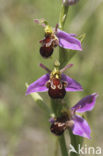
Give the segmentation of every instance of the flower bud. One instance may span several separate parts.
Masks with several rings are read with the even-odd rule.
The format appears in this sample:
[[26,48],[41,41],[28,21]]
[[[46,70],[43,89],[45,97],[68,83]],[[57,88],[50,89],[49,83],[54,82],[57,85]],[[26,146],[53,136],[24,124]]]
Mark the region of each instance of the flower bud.
[[63,4],[66,6],[72,5],[76,4],[79,0],[63,0]]

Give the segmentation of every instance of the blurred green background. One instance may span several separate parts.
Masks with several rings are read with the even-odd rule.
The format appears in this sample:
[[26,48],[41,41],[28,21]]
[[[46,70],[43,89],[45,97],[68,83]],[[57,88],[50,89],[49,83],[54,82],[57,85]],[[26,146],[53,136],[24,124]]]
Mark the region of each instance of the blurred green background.
[[[48,21],[50,25],[54,26],[58,23],[61,1],[59,0],[1,0],[0,9],[0,156],[37,156],[52,156],[55,151],[55,137],[50,133],[48,120],[45,115],[43,110],[32,100],[31,96],[25,96],[26,87],[24,86],[27,81],[29,84],[38,78],[46,72],[38,66],[42,63],[53,69],[53,63],[56,57],[58,57],[58,48],[56,48],[54,53],[50,59],[44,59],[40,56],[39,51],[40,46],[39,42],[43,37],[43,28],[33,22],[33,18],[44,18]],[[78,52],[74,58],[69,62],[74,64],[74,67],[66,73],[81,83],[84,89],[84,92],[71,93],[67,93],[69,96],[72,106],[82,97],[92,93],[96,91],[99,95],[97,100],[95,108],[92,112],[88,113],[88,121],[92,128],[92,138],[89,142],[86,138],[85,140],[88,145],[95,146],[99,146],[103,147],[103,134],[102,136],[103,128],[103,68],[103,0],[81,0],[78,4],[70,8],[65,26],[65,30],[69,33],[74,33],[79,34],[86,33],[86,37],[83,44],[83,52]],[[46,93],[42,93],[41,96],[44,97],[44,101],[50,106],[50,100]],[[67,138],[67,142],[69,142],[69,138]]]

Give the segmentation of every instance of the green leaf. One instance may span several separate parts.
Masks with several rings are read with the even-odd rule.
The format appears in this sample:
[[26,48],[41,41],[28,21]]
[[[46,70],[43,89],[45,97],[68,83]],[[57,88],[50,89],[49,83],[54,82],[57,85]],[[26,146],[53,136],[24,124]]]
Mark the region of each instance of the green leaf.
[[[30,94],[35,102],[36,103],[37,103],[40,108],[44,111],[45,111],[45,112],[49,118],[51,112],[49,108],[46,103],[45,103],[43,99],[39,94],[40,93],[34,92],[36,93],[32,93]],[[28,85],[26,82],[26,85],[25,83],[27,89]]]

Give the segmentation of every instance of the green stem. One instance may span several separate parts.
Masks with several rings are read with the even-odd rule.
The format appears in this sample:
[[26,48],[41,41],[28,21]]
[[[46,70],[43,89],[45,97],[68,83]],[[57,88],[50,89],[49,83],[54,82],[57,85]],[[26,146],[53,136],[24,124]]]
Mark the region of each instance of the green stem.
[[56,143],[55,147],[54,156],[58,156],[58,146],[59,148],[58,144],[59,146],[58,142],[58,138],[56,138]]
[[68,156],[68,151],[66,145],[65,139],[64,135],[60,136],[58,138],[61,150],[62,156]]
[[[63,106],[62,100],[55,100],[51,99],[51,103],[52,109],[56,117],[60,116],[61,112],[61,109],[62,111],[64,104]],[[63,29],[64,23],[65,23],[68,11],[68,7],[67,7],[63,5],[62,4],[61,11],[59,21],[59,28],[62,29]],[[60,145],[62,156],[68,156],[68,151],[66,145],[65,139],[64,135],[60,136],[59,135],[58,140]],[[60,65],[62,63],[60,60]]]
[[[64,104],[63,105],[62,100],[59,100],[51,99],[51,106],[54,113],[56,117],[60,116],[62,108],[63,108]],[[68,152],[65,141],[64,135],[60,136],[59,135],[58,140],[60,145],[62,156],[68,156]]]
[[[59,27],[62,31],[64,29],[64,25],[67,17],[69,7],[67,6],[62,5],[61,10],[60,16],[59,19]],[[59,48],[59,61],[61,65],[60,66],[61,69],[65,64],[66,66],[66,64],[68,60],[65,52],[64,53],[65,49],[61,48]]]
[[83,138],[79,136],[73,135],[72,131],[70,130],[69,129],[69,133],[71,141],[72,146],[74,147],[77,152],[77,153],[72,152],[71,151],[70,156],[80,156],[80,154],[78,152],[78,147],[79,143],[81,146],[83,142]]
[[62,5],[59,19],[59,27],[62,31],[66,20],[69,7],[67,6]]
[[[66,53],[66,50],[62,48],[59,48],[59,61],[61,65],[60,64],[60,68],[63,68],[67,63],[76,53],[76,51]],[[59,27],[62,31],[66,20],[66,19],[68,11],[68,7],[64,6],[62,6],[62,8],[59,21]],[[82,144],[82,140],[81,137],[73,135],[71,131],[69,131],[70,139],[71,139],[71,143],[78,153],[78,144]],[[64,137],[60,139],[62,140],[59,140],[60,145],[62,154],[64,156],[65,150],[66,150],[68,156],[68,153],[66,149],[66,145],[64,136],[61,137]],[[76,153],[71,152],[70,155],[71,156],[80,156],[78,155],[80,154]],[[65,148],[63,146],[64,143]],[[62,149],[64,148],[64,150]]]
[[54,113],[56,117],[60,116],[62,108],[62,104],[60,100],[52,99],[51,100],[51,106]]

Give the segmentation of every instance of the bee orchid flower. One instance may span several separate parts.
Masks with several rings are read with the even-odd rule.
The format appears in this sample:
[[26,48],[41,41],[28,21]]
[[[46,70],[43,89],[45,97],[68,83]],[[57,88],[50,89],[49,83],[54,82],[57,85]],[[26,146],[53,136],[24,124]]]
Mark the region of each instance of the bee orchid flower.
[[60,70],[59,71],[58,66],[60,66],[55,64],[55,66],[53,70],[54,71],[51,71],[46,67],[42,64],[40,64],[41,67],[45,69],[48,73],[44,75],[37,80],[35,81],[31,84],[30,84],[28,88],[27,87],[26,95],[30,94],[34,92],[44,92],[48,91],[48,93],[51,98],[63,98],[65,96],[66,92],[70,91],[72,92],[77,91],[81,91],[83,90],[80,84],[79,83],[68,76],[62,73],[68,68],[69,68],[74,64],[70,64],[63,68],[63,69]]
[[40,53],[43,57],[47,58],[51,56],[55,47],[59,46],[63,48],[68,49],[80,51],[82,51],[81,43],[80,40],[77,39],[75,34],[70,34],[63,31],[59,29],[58,30],[58,26],[57,24],[55,28],[53,28],[50,26],[48,24],[45,20],[41,20],[35,19],[34,21],[39,24],[41,24],[44,28],[45,35],[43,40],[40,41],[41,45],[40,49]]
[[96,101],[96,97],[99,96],[95,93],[92,94],[87,96],[82,99],[74,106],[68,111],[67,112],[63,112],[63,113],[60,117],[56,118],[51,118],[50,120],[51,126],[50,128],[52,133],[54,133],[56,135],[62,135],[67,128],[71,129],[73,134],[76,135],[77,135],[90,139],[90,137],[91,131],[89,126],[86,120],[82,117],[81,116],[76,114],[77,113],[83,113],[87,111],[91,111],[94,107]]

